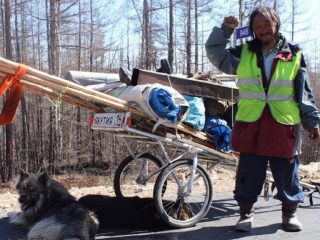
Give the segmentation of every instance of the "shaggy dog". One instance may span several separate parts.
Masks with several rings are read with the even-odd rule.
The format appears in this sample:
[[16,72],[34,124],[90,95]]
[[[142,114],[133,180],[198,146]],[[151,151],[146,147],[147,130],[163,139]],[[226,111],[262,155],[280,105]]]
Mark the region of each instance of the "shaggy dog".
[[16,186],[19,196],[19,201],[21,208],[21,212],[8,214],[10,222],[16,224],[29,228],[28,235],[28,240],[67,240],[65,239],[93,240],[98,229],[98,221],[93,213],[76,201],[76,200],[61,184],[54,180],[50,179],[46,173],[40,174],[29,174],[22,171],[20,173],[20,180]]
[[[156,209],[152,198],[126,197],[115,197],[99,195],[87,195],[80,198],[79,202],[95,213],[99,221],[101,228],[117,228],[121,227],[126,228],[139,228],[162,227],[168,227],[161,219]],[[176,203],[172,203],[172,216],[181,220],[186,220],[192,217],[191,211],[189,210],[185,204],[184,208],[179,210]]]

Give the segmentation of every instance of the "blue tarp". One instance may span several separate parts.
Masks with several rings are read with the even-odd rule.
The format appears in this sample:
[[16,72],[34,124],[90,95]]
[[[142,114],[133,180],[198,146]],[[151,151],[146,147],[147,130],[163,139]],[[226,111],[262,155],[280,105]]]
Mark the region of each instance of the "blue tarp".
[[191,96],[187,95],[183,95],[184,97],[187,101],[189,105],[189,112],[184,122],[185,123],[189,125],[196,130],[200,131],[203,130],[203,129],[205,125],[205,108],[203,98],[199,97]]
[[150,106],[157,115],[162,118],[170,120],[173,124],[177,123],[181,115],[181,111],[179,106],[174,103],[172,96],[169,92],[161,88],[153,88],[151,92],[149,99],[149,104]]
[[208,117],[206,118],[205,131],[210,137],[212,140],[215,146],[221,151],[226,153],[231,152],[231,130],[228,126],[226,121],[225,120],[221,118],[216,116],[211,116],[213,117]]

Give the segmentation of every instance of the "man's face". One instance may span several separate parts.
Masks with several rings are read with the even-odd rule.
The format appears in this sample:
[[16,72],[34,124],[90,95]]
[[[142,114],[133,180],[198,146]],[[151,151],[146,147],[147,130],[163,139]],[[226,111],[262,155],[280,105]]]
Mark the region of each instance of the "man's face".
[[254,17],[253,22],[253,31],[258,39],[261,40],[264,45],[268,45],[276,41],[276,32],[277,32],[276,28],[276,24],[273,22],[268,21],[263,15],[259,14],[258,14]]

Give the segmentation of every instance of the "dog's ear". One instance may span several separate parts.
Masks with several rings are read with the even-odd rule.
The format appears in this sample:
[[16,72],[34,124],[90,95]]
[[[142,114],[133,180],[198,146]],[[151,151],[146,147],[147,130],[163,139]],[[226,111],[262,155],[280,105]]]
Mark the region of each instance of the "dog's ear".
[[20,174],[18,183],[16,185],[16,189],[19,189],[22,181],[28,177],[30,175],[24,171],[25,170],[20,169]]
[[25,170],[20,169],[20,181],[28,177],[30,175],[24,171]]
[[47,184],[48,180],[48,176],[46,172],[44,172],[44,173],[40,175],[38,179],[39,179],[39,182],[43,184],[45,187]]

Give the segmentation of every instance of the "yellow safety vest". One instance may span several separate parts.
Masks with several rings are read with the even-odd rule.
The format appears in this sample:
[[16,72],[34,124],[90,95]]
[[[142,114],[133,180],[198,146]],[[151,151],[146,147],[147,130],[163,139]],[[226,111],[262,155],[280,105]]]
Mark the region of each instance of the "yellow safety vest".
[[238,103],[238,110],[236,116],[236,121],[253,122],[259,119],[267,103],[274,119],[278,122],[285,125],[295,125],[301,122],[298,106],[294,99],[294,80],[300,67],[301,57],[301,51],[299,51],[293,55],[292,61],[285,61],[279,60],[270,82],[269,88],[266,94],[263,86],[261,69],[257,67],[257,60],[256,53],[248,50],[248,44],[244,44],[242,50],[241,58],[237,70],[240,99]]

